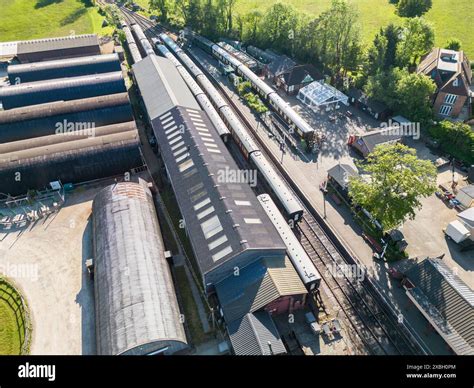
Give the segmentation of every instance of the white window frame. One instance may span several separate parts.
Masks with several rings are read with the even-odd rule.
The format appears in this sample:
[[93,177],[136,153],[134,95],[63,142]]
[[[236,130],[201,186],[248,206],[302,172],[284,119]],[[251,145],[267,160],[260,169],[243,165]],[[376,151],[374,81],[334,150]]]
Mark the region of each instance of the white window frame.
[[451,94],[446,94],[446,95],[444,99],[444,103],[447,104],[454,105],[457,99],[457,95]]
[[449,116],[451,112],[453,107],[450,105],[441,105],[439,112],[439,114],[445,116]]

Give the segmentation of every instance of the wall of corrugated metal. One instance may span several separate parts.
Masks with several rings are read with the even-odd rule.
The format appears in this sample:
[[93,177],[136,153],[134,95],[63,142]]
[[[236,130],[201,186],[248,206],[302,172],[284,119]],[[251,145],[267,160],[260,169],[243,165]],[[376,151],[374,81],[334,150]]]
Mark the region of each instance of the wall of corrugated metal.
[[0,99],[4,109],[8,109],[46,103],[54,101],[65,101],[125,92],[126,88],[121,72],[114,72],[101,74],[41,81],[4,87],[0,89]]
[[133,168],[139,167],[143,164],[140,151],[138,134],[133,123],[133,130],[128,130],[130,126],[120,125],[121,132],[85,138],[75,139],[72,135],[70,141],[57,143],[49,146],[38,144],[38,140],[34,139],[32,144],[24,142],[26,149],[20,150],[13,144],[5,145],[5,153],[0,154],[0,192],[16,195],[25,193],[31,189],[41,189],[48,186],[49,181],[60,180],[64,183],[77,183],[110,176],[121,175]]
[[180,313],[169,267],[164,255],[164,245],[151,193],[142,180],[141,184],[125,182],[106,187],[94,199],[93,206],[94,267],[97,349],[98,354],[105,355],[130,354],[145,354],[169,347],[163,354],[171,354],[186,347],[186,338],[183,326],[180,320]]
[[120,62],[117,54],[109,54],[105,55],[91,56],[51,61],[38,62],[27,64],[12,65],[8,66],[8,75],[11,85],[22,83],[33,82],[43,80],[81,76],[89,74],[93,74],[113,72],[121,70]]
[[50,135],[56,133],[58,128],[67,124],[83,124],[87,125],[91,124],[97,127],[133,120],[133,115],[126,92],[114,95],[88,99],[74,100],[69,102],[48,104],[26,108],[21,108],[0,112],[0,142],[9,142],[42,136]]

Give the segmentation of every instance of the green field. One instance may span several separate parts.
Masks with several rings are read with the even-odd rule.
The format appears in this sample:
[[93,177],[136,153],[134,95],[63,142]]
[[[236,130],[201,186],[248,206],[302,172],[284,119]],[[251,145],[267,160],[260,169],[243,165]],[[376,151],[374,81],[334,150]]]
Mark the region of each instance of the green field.
[[108,27],[102,28],[103,17],[97,12],[97,8],[90,6],[86,0],[0,0],[0,41],[9,41],[48,37],[63,36],[74,34],[96,33],[102,35],[108,34],[112,32],[112,28]]
[[[474,60],[474,29],[472,20],[474,15],[474,2],[470,0],[433,0],[433,6],[424,17],[435,25],[436,45],[444,45],[449,38],[457,38],[462,42],[462,46],[471,60]],[[362,33],[365,43],[370,43],[379,28],[391,22],[402,23],[402,19],[395,14],[395,6],[387,0],[348,0],[356,5],[359,11],[362,28]],[[298,10],[308,15],[317,15],[330,6],[332,0],[285,0],[284,4],[291,4]],[[276,0],[237,0],[236,10],[242,14],[254,9],[264,10],[278,1]]]
[[[22,302],[20,297],[16,292],[5,280],[0,278],[0,355],[18,355],[21,353],[22,341],[24,341],[24,333],[23,316],[19,309]],[[20,316],[20,322],[16,319]],[[16,315],[14,309],[18,310]]]

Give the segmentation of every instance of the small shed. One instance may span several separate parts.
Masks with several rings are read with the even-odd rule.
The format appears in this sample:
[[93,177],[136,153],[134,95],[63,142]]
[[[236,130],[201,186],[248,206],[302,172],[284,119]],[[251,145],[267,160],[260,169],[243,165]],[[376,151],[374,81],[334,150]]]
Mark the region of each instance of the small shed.
[[348,189],[348,185],[350,177],[359,175],[357,171],[351,166],[347,164],[337,164],[331,168],[327,171],[328,177],[328,183],[332,185],[337,191],[347,197]]
[[456,196],[456,198],[464,207],[469,208],[473,206],[474,204],[474,184],[471,184],[462,188],[461,188]]
[[365,158],[373,151],[376,146],[383,144],[402,142],[402,136],[395,134],[391,134],[389,130],[378,130],[362,135],[352,135],[349,140],[349,144],[360,154]]
[[277,87],[283,89],[287,94],[292,95],[298,93],[299,90],[315,81],[323,80],[324,76],[312,65],[298,65],[293,67],[289,70],[283,73],[276,77],[276,83]]
[[265,311],[259,311],[254,313],[248,313],[242,318],[232,322],[228,326],[229,335],[234,351],[235,355],[275,355],[286,354],[286,350],[284,346],[279,333],[269,313]]
[[272,80],[279,75],[290,70],[292,68],[297,65],[295,61],[288,57],[284,55],[280,56],[277,56],[274,60],[264,67],[264,73],[265,77]]
[[368,97],[365,93],[360,90],[355,88],[351,88],[348,92],[348,100],[350,104],[365,112],[374,118],[378,120],[385,120],[390,114],[390,110],[385,104],[381,102]]

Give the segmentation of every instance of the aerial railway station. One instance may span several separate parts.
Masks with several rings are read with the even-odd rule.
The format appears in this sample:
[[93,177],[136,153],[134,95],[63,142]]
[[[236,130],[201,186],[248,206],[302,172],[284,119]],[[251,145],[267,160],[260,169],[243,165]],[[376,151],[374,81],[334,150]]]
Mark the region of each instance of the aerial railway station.
[[[314,304],[318,298],[323,272],[318,272],[315,259],[324,249],[324,260],[339,254],[321,229],[314,229],[313,242],[306,235],[313,219],[280,170],[274,166],[255,134],[214,80],[209,79],[203,66],[164,33],[160,35],[143,27],[143,18],[129,16],[121,24],[127,45],[130,69],[125,70],[117,54],[102,55],[95,37],[50,39],[51,48],[43,41],[28,45],[21,41],[9,48],[23,63],[8,66],[8,86],[0,88],[0,179],[7,198],[47,188],[55,181],[95,189],[91,210],[92,253],[85,264],[94,286],[94,300],[96,353],[105,355],[132,354],[136,355],[187,354],[194,351],[188,323],[183,317],[182,279],[177,280],[175,266],[184,261],[188,271],[187,281],[194,282],[212,307],[212,323],[225,330],[225,338],[235,355],[274,355],[292,352],[286,341],[290,338],[281,323],[294,313],[312,310],[317,315],[310,321],[312,334],[341,332],[339,319],[332,319],[331,324],[314,330],[320,318]],[[248,53],[262,59],[263,64],[226,43],[215,44],[202,36],[192,35],[192,42],[247,80],[266,103],[275,111],[288,134],[300,139],[310,139],[315,131],[308,122],[255,73],[277,56],[249,46]],[[160,196],[163,189],[170,190],[178,206],[172,214],[178,214],[192,251],[191,261],[180,256],[175,261],[160,227],[171,227],[168,211]],[[258,188],[237,166],[243,157],[258,179]],[[160,183],[152,181],[149,163],[159,167]],[[144,153],[146,139],[155,141],[152,152]],[[65,126],[69,123],[94,123],[93,127]],[[126,87],[133,82],[137,87],[131,92]],[[22,178],[19,182],[14,178],[19,172]],[[129,100],[128,93],[139,93]],[[141,119],[134,121],[132,112]]]

